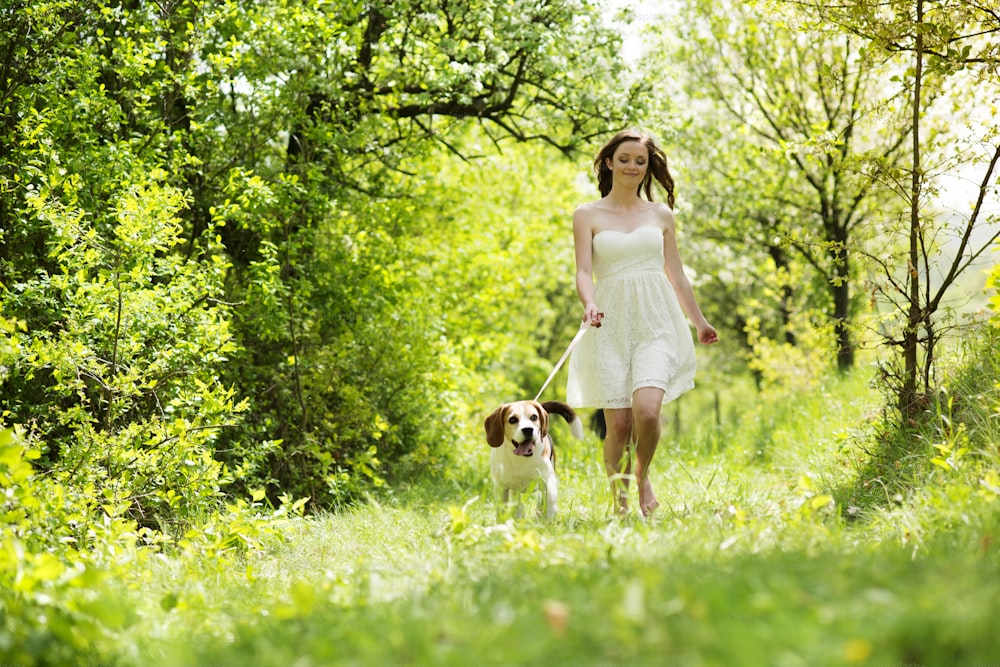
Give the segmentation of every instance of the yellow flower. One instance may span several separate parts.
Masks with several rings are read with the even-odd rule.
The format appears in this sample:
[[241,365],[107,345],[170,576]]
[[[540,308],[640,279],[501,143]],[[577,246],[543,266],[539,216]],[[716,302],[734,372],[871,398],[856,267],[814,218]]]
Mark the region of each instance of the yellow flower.
[[872,652],[872,647],[870,642],[864,639],[856,638],[848,641],[844,648],[844,657],[850,663],[861,663],[867,660],[870,656]]

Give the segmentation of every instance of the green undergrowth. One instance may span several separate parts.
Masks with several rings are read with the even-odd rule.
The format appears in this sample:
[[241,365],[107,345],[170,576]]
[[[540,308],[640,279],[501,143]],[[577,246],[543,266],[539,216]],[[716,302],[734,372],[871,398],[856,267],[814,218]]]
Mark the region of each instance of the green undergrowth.
[[530,496],[528,518],[498,520],[488,481],[488,447],[471,442],[469,463],[445,481],[416,485],[335,513],[301,517],[301,505],[272,510],[261,497],[236,505],[159,551],[137,545],[106,554],[90,600],[115,601],[114,616],[75,657],[77,664],[158,665],[784,665],[986,664],[1000,656],[1000,640],[992,630],[1000,609],[1000,564],[994,539],[1000,529],[997,443],[999,359],[996,331],[955,352],[954,371],[923,411],[894,426],[866,369],[831,378],[793,396],[766,396],[723,424],[693,422],[677,440],[667,423],[652,475],[661,505],[652,519],[612,517],[595,435],[575,443],[562,424],[557,428],[561,508],[552,524],[535,520]]
[[918,551],[927,537],[979,531],[985,550],[990,548],[994,533],[981,522],[995,513],[1000,492],[1000,327],[990,326],[981,329],[978,337],[965,340],[940,366],[952,369],[940,382],[938,392],[925,397],[920,407],[900,421],[898,417],[880,415],[865,427],[866,437],[853,441],[848,453],[857,472],[832,491],[843,513],[870,531],[890,536]]
[[775,550],[762,554],[735,549],[711,554],[679,552],[663,535],[618,524],[583,534],[551,535],[531,529],[506,529],[475,537],[453,538],[420,557],[388,559],[384,550],[375,549],[374,558],[349,552],[345,563],[323,577],[307,576],[286,588],[281,603],[255,604],[242,595],[243,606],[226,610],[237,624],[221,633],[202,632],[197,643],[173,643],[153,657],[160,664],[455,664],[687,664],[691,665],[968,664],[996,653],[997,645],[989,630],[997,610],[996,563],[977,554],[915,561],[899,548],[866,552]]
[[[611,518],[596,437],[577,444],[558,429],[561,502],[558,518],[550,525],[532,518],[498,521],[488,486],[486,448],[465,479],[434,488],[414,487],[385,503],[373,500],[350,511],[293,521],[281,540],[194,577],[184,571],[192,564],[169,559],[149,574],[140,629],[124,639],[136,663],[229,665],[514,664],[784,665],[973,664],[1000,656],[1000,641],[989,629],[1000,608],[1000,582],[994,537],[999,529],[995,450],[990,450],[998,405],[995,366],[983,368],[983,349],[964,350],[962,365],[938,404],[919,417],[921,440],[907,422],[893,436],[867,371],[831,378],[806,393],[764,400],[725,426],[693,427],[687,437],[674,441],[667,427],[653,474],[661,505],[653,519]],[[926,461],[901,464],[896,479],[871,477],[888,437],[923,443],[907,455]],[[865,499],[854,492],[874,485],[896,487],[898,494]]]

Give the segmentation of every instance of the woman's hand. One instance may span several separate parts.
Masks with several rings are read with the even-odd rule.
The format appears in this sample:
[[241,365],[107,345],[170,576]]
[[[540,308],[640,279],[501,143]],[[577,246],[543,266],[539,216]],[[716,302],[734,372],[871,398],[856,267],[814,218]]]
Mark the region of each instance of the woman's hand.
[[697,333],[699,341],[703,344],[708,345],[717,343],[719,340],[716,330],[710,325],[706,323],[704,326],[698,327]]
[[599,311],[596,305],[588,305],[585,309],[583,316],[583,322],[588,324],[593,327],[600,328],[602,324],[602,320],[604,316],[604,313]]

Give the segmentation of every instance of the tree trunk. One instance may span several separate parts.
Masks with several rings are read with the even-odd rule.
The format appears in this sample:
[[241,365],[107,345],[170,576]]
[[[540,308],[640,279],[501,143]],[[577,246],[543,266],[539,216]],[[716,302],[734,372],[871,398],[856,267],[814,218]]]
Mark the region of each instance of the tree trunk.
[[850,330],[850,304],[851,300],[850,287],[850,265],[846,239],[836,241],[834,248],[834,272],[835,278],[831,287],[834,304],[834,324],[837,341],[837,363],[839,371],[846,371],[854,367],[855,351]]
[[[791,323],[791,319],[793,310],[794,290],[791,285],[786,282],[782,285],[781,292],[780,311],[782,328],[784,335],[785,342],[793,347],[797,345],[797,338]],[[768,252],[775,264],[776,270],[784,270],[787,276],[790,272],[790,264],[786,254],[781,246],[770,244],[768,248]]]
[[923,36],[921,30],[923,19],[923,0],[916,0],[917,27],[915,43],[914,84],[912,107],[912,129],[913,157],[911,181],[909,251],[907,268],[909,281],[909,305],[906,324],[903,335],[903,379],[899,396],[899,408],[904,414],[916,404],[916,388],[919,369],[918,364],[919,333],[923,319],[920,297],[919,251],[920,247],[920,219],[919,202],[922,178],[920,167],[920,111],[923,56]]

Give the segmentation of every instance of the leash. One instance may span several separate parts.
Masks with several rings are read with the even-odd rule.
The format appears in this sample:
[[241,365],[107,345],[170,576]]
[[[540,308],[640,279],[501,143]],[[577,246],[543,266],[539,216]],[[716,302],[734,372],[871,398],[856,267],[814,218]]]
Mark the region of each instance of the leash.
[[537,401],[566,360],[572,351],[579,342],[589,327],[588,323],[584,322],[570,343],[560,359],[558,361],[539,391],[534,400]]

